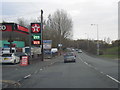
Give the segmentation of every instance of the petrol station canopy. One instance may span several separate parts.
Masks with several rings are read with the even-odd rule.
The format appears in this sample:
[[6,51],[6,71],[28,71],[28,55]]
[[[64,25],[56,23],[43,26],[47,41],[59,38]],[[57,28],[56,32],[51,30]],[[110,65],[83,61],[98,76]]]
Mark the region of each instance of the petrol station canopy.
[[1,40],[10,40],[8,39],[16,40],[20,40],[22,38],[30,38],[28,37],[29,35],[29,29],[23,26],[19,25],[15,23],[0,23],[0,32],[2,35]]

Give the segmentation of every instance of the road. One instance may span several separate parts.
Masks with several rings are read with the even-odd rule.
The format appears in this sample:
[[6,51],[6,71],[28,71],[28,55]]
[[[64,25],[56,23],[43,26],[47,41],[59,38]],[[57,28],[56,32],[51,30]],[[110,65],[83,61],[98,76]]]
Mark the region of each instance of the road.
[[11,66],[8,68],[10,66],[3,66],[3,80],[9,80],[14,81],[18,83],[19,81],[19,87],[22,88],[118,88],[118,84],[120,83],[118,80],[118,61],[116,60],[100,58],[89,55],[85,53],[76,53],[77,55],[76,59],[76,63],[63,63],[63,56],[57,57],[52,60],[41,62],[38,60],[36,60],[36,62],[26,67],[21,67],[17,65]]

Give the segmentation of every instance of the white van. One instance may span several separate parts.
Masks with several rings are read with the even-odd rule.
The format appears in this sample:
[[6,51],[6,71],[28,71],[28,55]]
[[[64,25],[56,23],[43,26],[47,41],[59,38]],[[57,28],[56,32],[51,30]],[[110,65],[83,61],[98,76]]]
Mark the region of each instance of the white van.
[[[4,48],[2,50],[2,54],[6,53],[10,53],[10,48]],[[11,48],[12,49],[12,53],[15,53],[17,51],[16,48]]]

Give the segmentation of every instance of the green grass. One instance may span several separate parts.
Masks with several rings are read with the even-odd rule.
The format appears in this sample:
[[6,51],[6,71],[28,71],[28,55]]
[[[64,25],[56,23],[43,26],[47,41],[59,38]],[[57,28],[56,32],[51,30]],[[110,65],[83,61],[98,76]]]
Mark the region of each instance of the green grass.
[[120,58],[119,56],[118,58],[118,50],[120,50],[120,48],[116,47],[111,47],[113,48],[108,48],[104,50],[101,51],[103,51],[103,55],[99,55],[102,57],[112,58],[115,59]]
[[113,47],[111,48],[106,49],[105,48],[104,53],[110,55],[108,54],[114,55],[118,53],[118,47]]
[[101,55],[99,56],[109,58],[116,59],[118,58],[118,55]]

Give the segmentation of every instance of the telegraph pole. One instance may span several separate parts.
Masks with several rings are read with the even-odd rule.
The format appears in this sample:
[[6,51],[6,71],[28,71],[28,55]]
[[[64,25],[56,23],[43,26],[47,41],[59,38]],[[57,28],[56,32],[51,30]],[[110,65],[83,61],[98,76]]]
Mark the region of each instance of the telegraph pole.
[[96,24],[97,26],[97,55],[99,55],[99,35],[98,32],[99,34],[98,29],[98,24]]
[[44,61],[44,56],[43,43],[43,10],[41,10],[41,42],[42,48],[41,46],[42,56],[42,61]]

